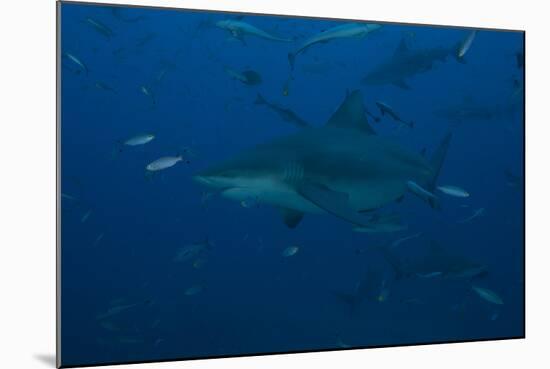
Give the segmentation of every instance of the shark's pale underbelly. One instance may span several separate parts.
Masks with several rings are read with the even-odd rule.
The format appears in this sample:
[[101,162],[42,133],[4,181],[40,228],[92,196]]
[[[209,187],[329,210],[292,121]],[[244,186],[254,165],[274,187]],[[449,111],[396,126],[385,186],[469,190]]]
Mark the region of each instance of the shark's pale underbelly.
[[236,187],[225,190],[222,194],[225,197],[239,201],[251,199],[263,204],[282,208],[293,209],[305,213],[326,213],[325,211],[300,195],[293,188],[282,185],[280,186],[273,186],[268,188],[252,187]]
[[[253,199],[259,203],[282,208],[293,209],[305,213],[326,213],[326,211],[302,196],[293,187],[280,183],[272,183],[266,185],[251,187],[235,187],[226,190],[222,193],[224,197],[239,201]],[[379,208],[394,201],[403,195],[406,189],[406,185],[404,181],[398,180],[386,180],[382,181],[372,181],[349,183],[329,183],[325,185],[334,191],[342,192],[348,194],[349,198],[350,206],[357,211]]]
[[386,179],[388,180],[366,181],[351,183],[333,183],[329,184],[330,188],[336,191],[347,193],[349,196],[349,201],[352,208],[358,211],[380,208],[400,198],[406,192],[406,181],[398,179]]

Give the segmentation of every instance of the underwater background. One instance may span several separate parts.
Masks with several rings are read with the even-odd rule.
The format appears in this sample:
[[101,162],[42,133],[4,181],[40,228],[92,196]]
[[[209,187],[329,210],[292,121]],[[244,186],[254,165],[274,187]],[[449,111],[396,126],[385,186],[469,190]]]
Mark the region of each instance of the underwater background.
[[[132,8],[60,3],[60,23],[61,263],[61,334],[63,366],[144,361],[519,337],[524,337],[524,169],[523,32],[478,29],[462,60],[453,54],[472,30],[449,27],[387,24],[363,37],[336,39],[313,45],[297,55],[291,69],[288,56],[310,37],[348,22],[330,20],[146,8]],[[253,201],[229,201],[192,180],[193,175],[250,147],[302,130],[301,124],[323,126],[349,93],[359,88],[371,127],[380,135],[413,152],[432,152],[448,131],[454,134],[437,184],[458,186],[469,195],[437,193],[441,208],[435,211],[411,193],[389,207],[407,225],[394,232],[355,232],[348,222],[330,215],[307,215],[294,230],[285,225],[277,208]],[[450,50],[444,59],[431,61],[428,51],[417,55],[427,66],[411,73],[404,85],[389,82],[363,83],[366,74],[395,59],[401,44],[409,50]],[[216,24],[224,19],[250,24],[285,41],[229,32]],[[171,167],[153,171],[148,165],[161,157],[182,158]],[[389,104],[401,121],[381,112],[377,100]],[[397,276],[393,256],[408,266],[406,275]],[[395,73],[403,73],[407,65],[396,66]],[[258,103],[259,94],[268,104]]]

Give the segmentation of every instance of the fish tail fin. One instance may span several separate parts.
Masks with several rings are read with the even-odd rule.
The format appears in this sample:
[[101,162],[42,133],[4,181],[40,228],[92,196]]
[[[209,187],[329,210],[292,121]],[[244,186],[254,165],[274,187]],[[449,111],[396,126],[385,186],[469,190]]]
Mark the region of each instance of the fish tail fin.
[[266,104],[266,100],[264,98],[260,93],[257,93],[256,100],[255,99],[254,104],[258,105],[262,105]]
[[[433,192],[435,189],[438,177],[446,157],[447,152],[452,138],[452,133],[448,132],[442,140],[432,156],[430,162],[432,169],[432,176],[429,181],[427,187],[427,191]],[[439,204],[437,199],[433,198],[428,200],[430,206],[435,209],[439,209]]]
[[415,122],[414,121],[410,121],[410,123],[409,124],[411,129],[414,128],[415,124]]

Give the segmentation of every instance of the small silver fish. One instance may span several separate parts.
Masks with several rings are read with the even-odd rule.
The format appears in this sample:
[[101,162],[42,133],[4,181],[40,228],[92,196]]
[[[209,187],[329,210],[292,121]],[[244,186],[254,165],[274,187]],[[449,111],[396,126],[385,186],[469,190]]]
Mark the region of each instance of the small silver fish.
[[74,55],[70,53],[67,52],[63,54],[71,61],[75,64],[82,70],[84,71],[87,76],[88,74],[88,69],[86,65],[78,58]]
[[491,303],[499,305],[505,304],[504,303],[500,296],[499,296],[493,291],[482,287],[476,286],[472,286],[472,289],[483,299]]
[[183,156],[169,156],[167,157],[163,157],[156,160],[152,162],[146,166],[146,170],[151,172],[163,170],[172,167],[178,163],[179,162],[183,160]]
[[103,232],[99,234],[96,238],[93,244],[94,247],[98,245],[100,243],[104,236],[104,233]]
[[446,194],[451,196],[465,198],[471,196],[468,192],[461,188],[456,186],[449,185],[446,185],[442,186],[437,186],[437,189],[442,192]]
[[92,213],[92,210],[91,209],[89,210],[85,213],[83,215],[81,218],[81,223],[82,223],[86,222]]
[[104,24],[99,21],[89,17],[86,18],[86,23],[93,27],[96,31],[109,39],[114,36],[114,32],[108,27]]
[[289,257],[293,256],[299,251],[299,247],[297,246],[292,246],[285,248],[282,253],[282,256],[285,257]]
[[465,219],[458,221],[458,223],[466,223],[484,214],[485,209],[484,208],[480,208],[476,210],[475,210],[473,214],[469,217]]
[[138,135],[130,138],[124,141],[123,144],[127,146],[137,146],[146,144],[152,141],[155,137],[155,135],[151,134],[141,134],[143,135]]
[[98,81],[94,83],[95,87],[101,90],[110,92],[115,93],[116,93],[116,90],[112,87],[105,83],[100,81]]
[[416,275],[421,278],[428,279],[438,277],[442,275],[443,273],[439,271],[434,271],[436,272],[424,273],[417,273]]
[[459,46],[458,50],[457,51],[457,55],[459,59],[462,59],[467,52],[471,46],[475,37],[477,32],[476,30],[472,30]]
[[[145,303],[131,303],[133,304],[119,305],[110,307],[105,313],[99,314],[95,319],[99,321],[122,313],[128,310],[144,304]],[[146,304],[150,303],[146,301],[145,304]]]
[[140,87],[140,91],[145,95],[151,99],[153,105],[157,104],[156,103],[154,95],[151,90],[147,87],[143,85]]

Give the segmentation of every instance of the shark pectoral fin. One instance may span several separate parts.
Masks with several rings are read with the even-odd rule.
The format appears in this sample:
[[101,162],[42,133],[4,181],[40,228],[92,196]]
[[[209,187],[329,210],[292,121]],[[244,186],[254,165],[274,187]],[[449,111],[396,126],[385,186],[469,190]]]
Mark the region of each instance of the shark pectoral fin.
[[285,208],[281,208],[284,223],[290,228],[294,228],[300,223],[303,218],[304,213],[291,209]]
[[402,89],[409,90],[412,88],[403,80],[398,80],[400,81],[394,81],[392,84]]
[[360,226],[368,227],[369,225],[368,220],[366,219],[352,208],[349,203],[348,195],[345,193],[333,191],[325,186],[318,184],[305,182],[298,186],[297,191],[299,194],[319,207],[332,214],[347,221]]

